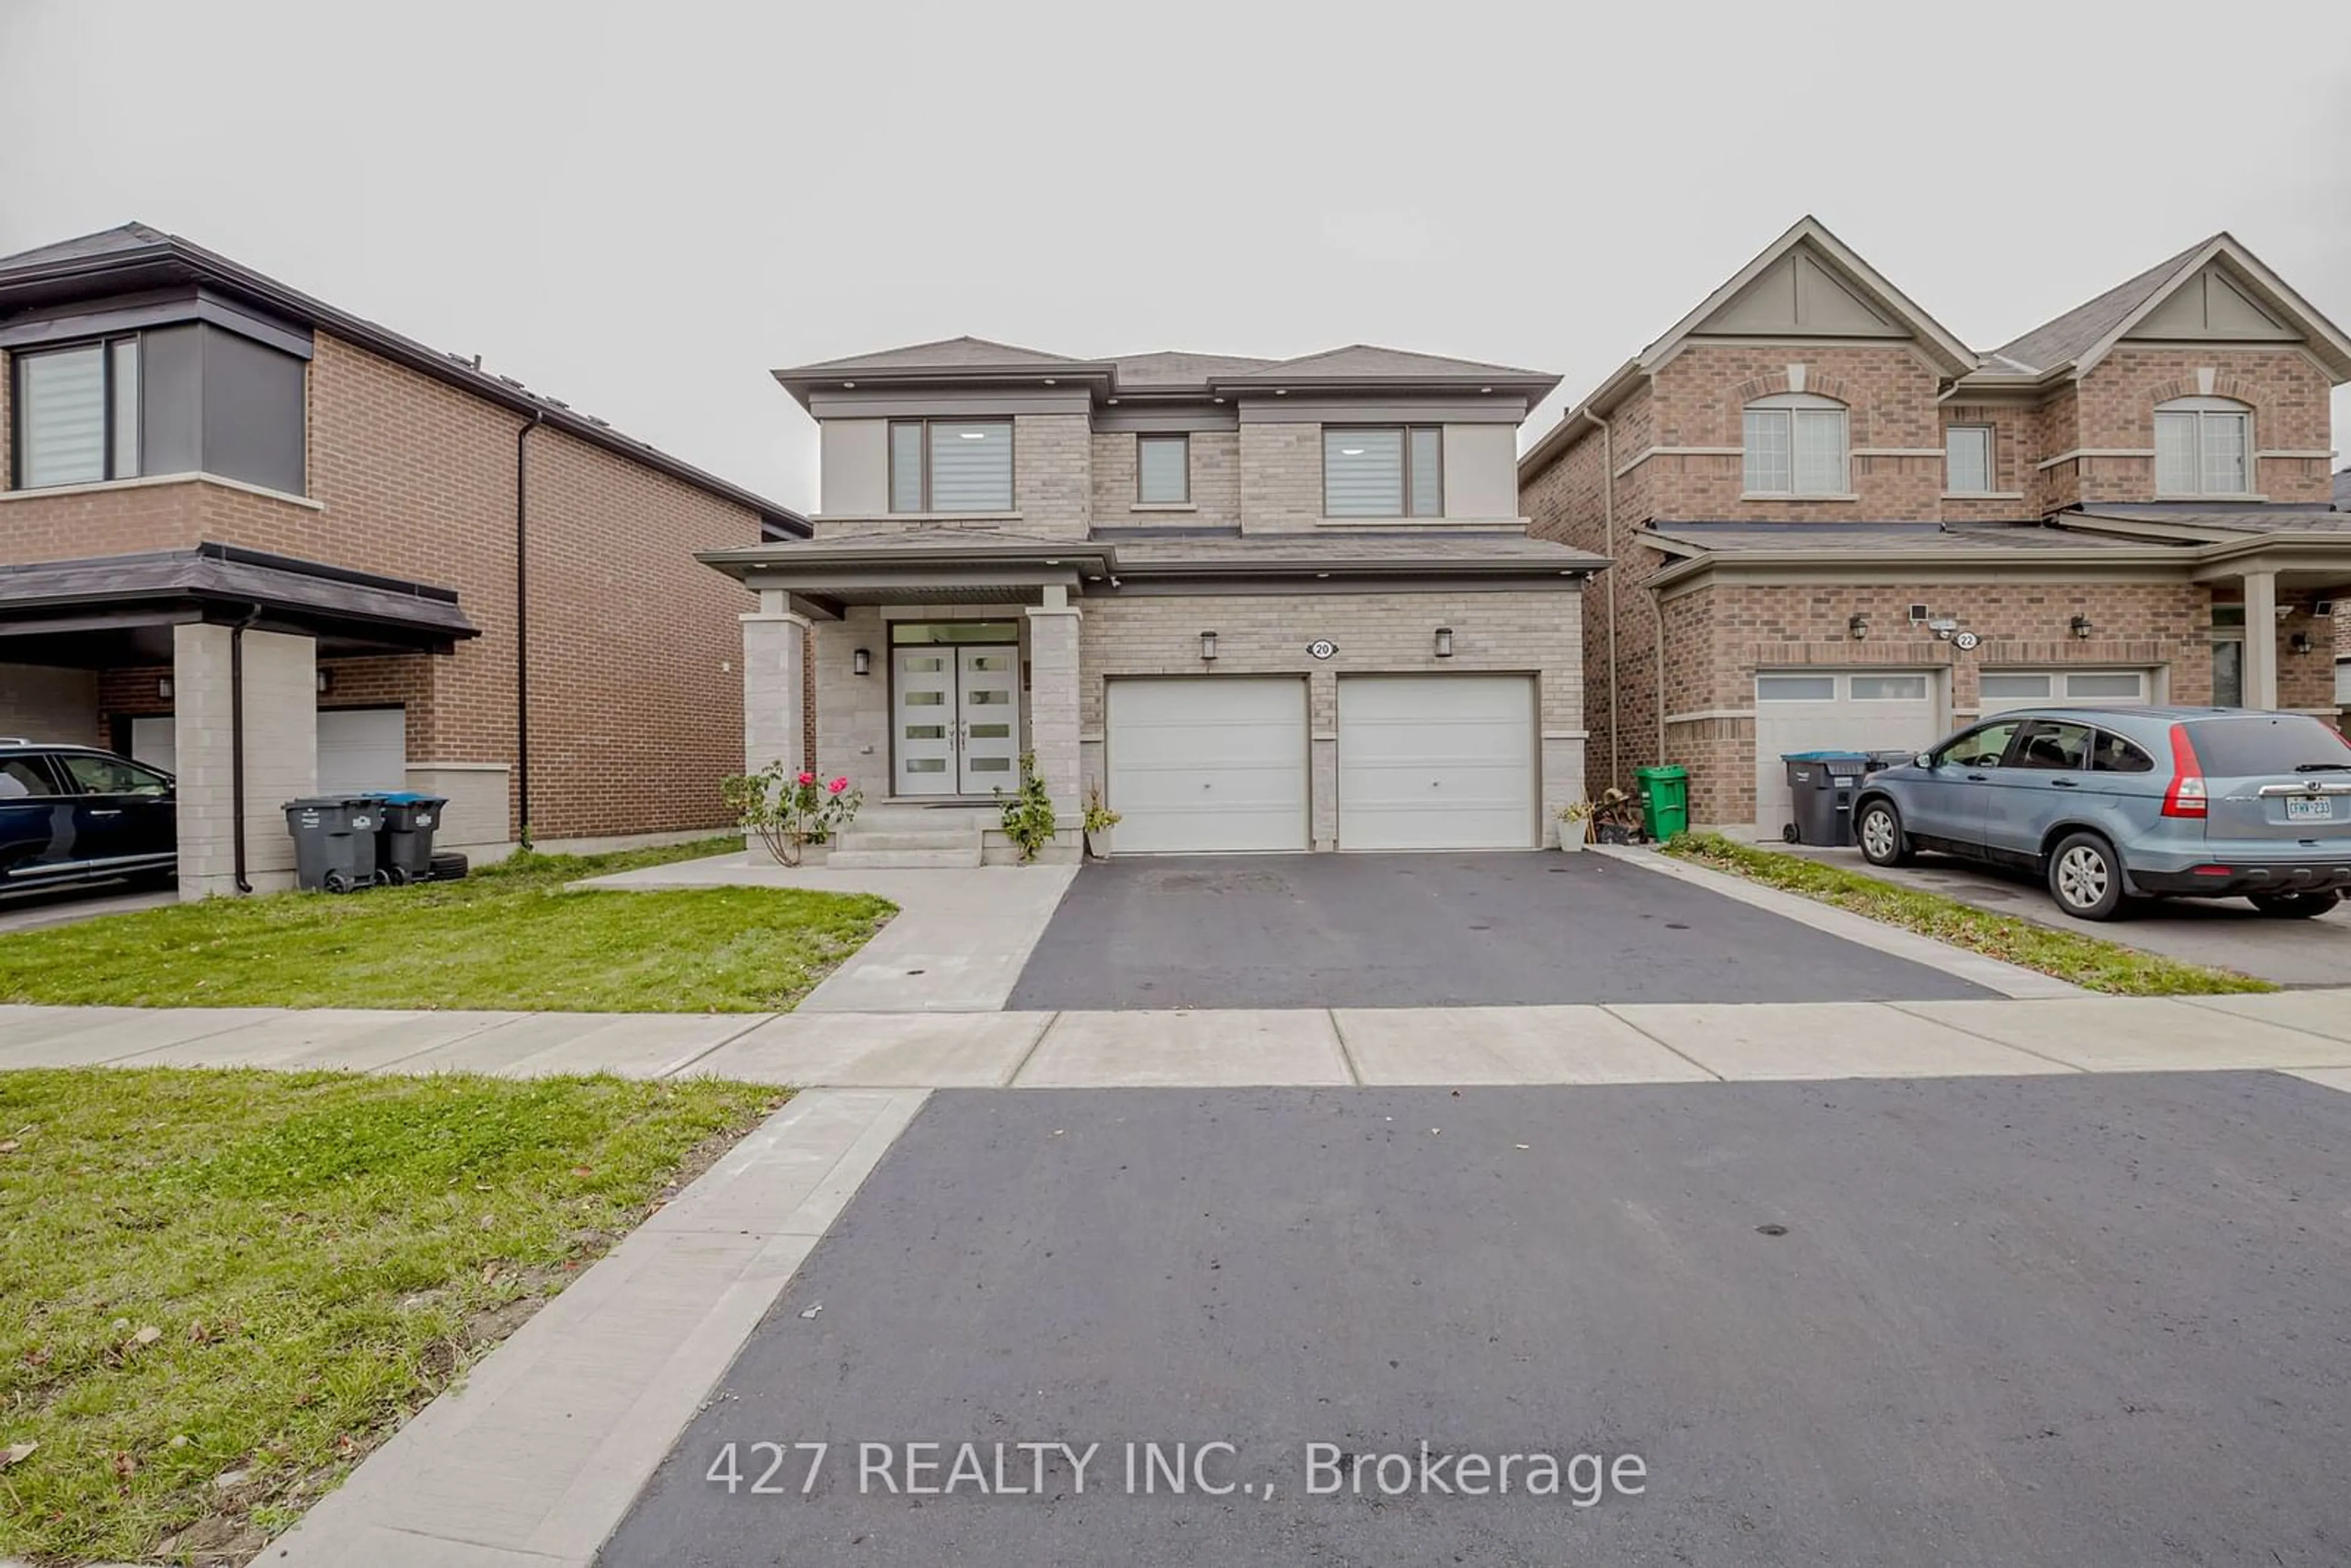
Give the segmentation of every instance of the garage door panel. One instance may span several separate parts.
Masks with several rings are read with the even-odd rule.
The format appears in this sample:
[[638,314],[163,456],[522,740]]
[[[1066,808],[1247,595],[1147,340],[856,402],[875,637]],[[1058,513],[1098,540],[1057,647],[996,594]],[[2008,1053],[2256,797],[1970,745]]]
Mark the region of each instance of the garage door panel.
[[[1865,751],[1924,749],[1942,738],[1946,729],[1936,676],[1918,671],[1792,669],[1758,675],[1756,707],[1756,821],[1762,830],[1775,832],[1792,817],[1792,802],[1786,781],[1783,754],[1824,749]],[[1774,700],[1776,693],[1819,696],[1819,700]],[[1876,695],[1889,691],[1922,692],[1924,695],[1893,698]],[[1855,700],[1855,691],[1872,694],[1867,700]]]
[[1350,850],[1528,848],[1540,841],[1536,815],[1537,779],[1533,682],[1523,676],[1445,675],[1420,677],[1343,677],[1339,683],[1339,846]]
[[1178,679],[1112,681],[1106,689],[1108,803],[1122,815],[1116,841],[1121,852],[1297,851],[1308,848],[1306,687],[1295,678],[1201,677]]
[[405,710],[397,706],[357,709],[322,709],[317,713],[317,780],[321,794],[406,789]]

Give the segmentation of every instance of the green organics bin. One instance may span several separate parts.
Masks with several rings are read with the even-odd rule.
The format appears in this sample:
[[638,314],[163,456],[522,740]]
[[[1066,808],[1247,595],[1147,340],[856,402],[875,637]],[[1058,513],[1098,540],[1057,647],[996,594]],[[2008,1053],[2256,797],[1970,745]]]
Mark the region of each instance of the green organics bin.
[[1678,764],[1638,768],[1635,771],[1637,792],[1642,801],[1645,831],[1653,841],[1663,841],[1688,830],[1687,770]]

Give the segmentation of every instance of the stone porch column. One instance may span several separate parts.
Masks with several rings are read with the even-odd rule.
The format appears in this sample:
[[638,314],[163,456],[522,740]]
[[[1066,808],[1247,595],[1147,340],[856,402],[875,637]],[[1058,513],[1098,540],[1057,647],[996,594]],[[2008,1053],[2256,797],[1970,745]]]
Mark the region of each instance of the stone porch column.
[[2243,701],[2248,708],[2272,710],[2278,706],[2276,580],[2274,571],[2248,572],[2241,577],[2246,622],[2242,668]]
[[[316,642],[306,636],[248,630],[242,634],[245,819],[247,882],[256,892],[283,891],[294,885],[295,848],[282,810],[285,801],[317,792]],[[183,901],[235,893],[232,666],[235,629],[214,624],[183,624],[174,629],[173,691],[179,889]]]
[[781,594],[763,594],[763,610],[742,615],[745,772],[752,774],[778,760],[796,772],[810,766],[805,754],[804,703],[806,687],[806,661],[811,622],[781,608]]
[[1079,716],[1079,653],[1081,611],[1067,602],[1067,590],[1058,585],[1046,587],[1044,605],[1029,609],[1030,674],[1029,710],[1030,737],[1038,775],[1046,785],[1061,830],[1074,831],[1081,826],[1082,801]]

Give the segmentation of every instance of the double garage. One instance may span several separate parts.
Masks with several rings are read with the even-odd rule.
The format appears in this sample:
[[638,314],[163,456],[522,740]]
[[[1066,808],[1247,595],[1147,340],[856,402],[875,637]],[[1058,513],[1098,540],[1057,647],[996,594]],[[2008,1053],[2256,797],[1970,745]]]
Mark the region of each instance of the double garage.
[[1336,678],[1335,731],[1317,737],[1310,723],[1310,683],[1305,676],[1181,676],[1112,678],[1105,695],[1105,778],[1108,803],[1122,815],[1116,840],[1120,852],[1301,852],[1313,848],[1316,752],[1327,746],[1333,761],[1322,771],[1334,796],[1337,848],[1362,851],[1526,849],[1541,844],[1537,682],[1527,674],[1341,674]]
[[[321,709],[317,713],[317,782],[321,794],[401,789],[408,788],[405,709],[398,705]],[[129,756],[168,772],[176,772],[175,717],[166,715],[128,719],[128,735],[122,737]]]
[[[1933,746],[1970,718],[1952,712],[1943,670],[1832,669],[1816,667],[1762,672],[1756,676],[1755,704],[1757,823],[1770,831],[1790,820],[1792,808],[1782,756],[1808,750],[1921,750]],[[1985,717],[2017,707],[2059,706],[2143,706],[2153,700],[2154,672],[2142,669],[2020,669],[1983,671],[1978,677],[1977,716]]]

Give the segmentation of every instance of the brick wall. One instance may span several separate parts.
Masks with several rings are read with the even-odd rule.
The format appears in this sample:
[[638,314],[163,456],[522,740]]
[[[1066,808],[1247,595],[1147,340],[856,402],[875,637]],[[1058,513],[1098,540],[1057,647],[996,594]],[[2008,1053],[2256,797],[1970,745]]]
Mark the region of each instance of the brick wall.
[[1093,483],[1092,473],[1092,440],[1089,415],[1072,414],[1020,414],[1015,420],[1015,503],[1021,516],[1019,531],[1036,536],[1083,539],[1092,519]]
[[0,664],[0,735],[41,741],[104,746],[107,737],[98,720],[98,681],[92,672],[17,664]]
[[1238,432],[1239,501],[1245,532],[1296,531],[1318,527],[1323,514],[1321,425],[1315,423],[1244,422]]
[[[308,372],[308,497],[293,499],[215,482],[133,484],[54,497],[30,492],[0,503],[0,560],[72,559],[221,541],[450,587],[482,633],[450,654],[339,662],[327,706],[405,705],[412,763],[516,760],[515,447],[523,417],[321,332]],[[533,831],[545,839],[685,831],[721,822],[717,781],[741,766],[740,614],[754,607],[749,594],[692,559],[695,550],[758,542],[756,513],[546,426],[529,436]],[[109,715],[164,712],[152,670],[116,672],[101,683],[99,705]],[[1082,419],[1076,419],[1081,480],[1042,484],[1040,503],[1083,512]],[[1048,455],[1070,444],[1049,432],[1032,443]]]
[[1189,432],[1190,511],[1156,507],[1139,509],[1136,500],[1136,436],[1127,432],[1096,432],[1092,438],[1092,514],[1096,526],[1112,527],[1125,524],[1144,526],[1235,527],[1240,524],[1239,435],[1238,430]]
[[[2150,449],[2154,444],[2153,414],[2158,402],[2204,394],[2201,371],[2212,371],[2210,395],[2237,399],[2253,407],[2253,448],[2325,453],[2332,449],[2331,384],[2325,372],[2298,350],[2126,345],[2118,346],[2080,382],[2078,427],[2069,445],[2091,449]],[[2322,457],[2258,459],[2253,491],[2275,502],[2325,502],[2331,497],[2330,459]],[[2111,502],[2156,499],[2153,458],[2087,458],[2082,486],[2085,499]]]

